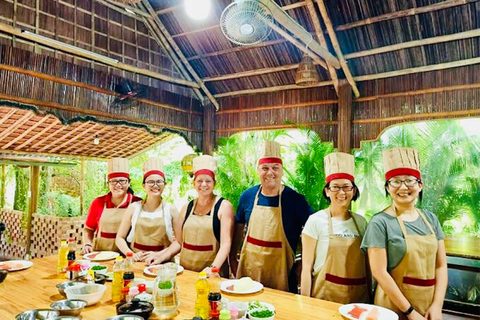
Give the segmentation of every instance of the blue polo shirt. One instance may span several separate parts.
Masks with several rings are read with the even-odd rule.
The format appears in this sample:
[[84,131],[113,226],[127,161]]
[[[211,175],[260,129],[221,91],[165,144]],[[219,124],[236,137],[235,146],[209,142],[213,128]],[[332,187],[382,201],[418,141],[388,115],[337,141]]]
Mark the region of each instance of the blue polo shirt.
[[[285,186],[281,196],[282,196],[282,220],[285,234],[290,245],[295,253],[297,247],[299,238],[301,234],[302,229],[310,215],[314,213],[314,211],[307,202],[305,197],[289,187]],[[246,190],[241,196],[235,217],[235,221],[238,223],[244,223],[248,224],[253,208],[256,195],[259,189],[260,185],[258,185]],[[258,204],[263,206],[278,207],[279,203],[279,196],[264,196],[260,192]]]

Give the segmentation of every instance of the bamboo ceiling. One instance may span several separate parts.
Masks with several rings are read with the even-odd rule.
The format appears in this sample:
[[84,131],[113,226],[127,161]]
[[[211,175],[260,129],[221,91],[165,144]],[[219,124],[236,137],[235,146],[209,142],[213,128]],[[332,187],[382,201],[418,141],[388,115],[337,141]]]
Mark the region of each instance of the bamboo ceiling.
[[[65,157],[83,157],[95,159],[105,159],[113,157],[122,157],[129,158],[169,138],[172,134],[167,132],[154,134],[149,132],[145,129],[122,125],[109,125],[90,121],[82,122],[78,121],[66,126],[56,117],[50,114],[40,114],[28,110],[3,106],[0,106],[0,152],[11,153],[53,155]],[[94,138],[98,138],[99,144],[94,143]]]

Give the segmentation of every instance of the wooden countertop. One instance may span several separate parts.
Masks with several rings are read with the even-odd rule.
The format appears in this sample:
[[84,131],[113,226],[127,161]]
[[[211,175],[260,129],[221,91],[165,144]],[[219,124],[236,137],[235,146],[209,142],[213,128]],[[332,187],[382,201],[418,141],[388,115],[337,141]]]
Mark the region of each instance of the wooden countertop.
[[458,237],[454,238],[445,238],[445,243],[447,255],[451,256],[455,256],[469,258],[480,259],[480,238],[476,237]]
[[[9,273],[5,281],[0,284],[0,312],[2,320],[15,319],[16,315],[26,310],[40,308],[49,308],[52,301],[64,299],[58,292],[55,285],[65,280],[56,274],[57,256],[52,256],[33,260],[34,265],[26,270]],[[339,304],[266,288],[259,293],[245,296],[223,294],[229,301],[243,301],[258,300],[268,302],[276,306],[276,320],[289,320],[293,319],[312,320],[343,320],[338,311]],[[177,279],[180,301],[180,314],[174,319],[191,319],[194,315],[194,305],[196,297],[195,286],[198,277],[195,272],[183,271]],[[102,299],[98,304],[85,308],[81,314],[83,320],[103,320],[116,314],[115,305],[111,300],[111,282],[106,282],[107,289]],[[135,269],[136,278],[155,279],[142,273],[144,265],[136,262]],[[112,261],[106,263],[111,271]],[[151,320],[158,319],[153,313]]]

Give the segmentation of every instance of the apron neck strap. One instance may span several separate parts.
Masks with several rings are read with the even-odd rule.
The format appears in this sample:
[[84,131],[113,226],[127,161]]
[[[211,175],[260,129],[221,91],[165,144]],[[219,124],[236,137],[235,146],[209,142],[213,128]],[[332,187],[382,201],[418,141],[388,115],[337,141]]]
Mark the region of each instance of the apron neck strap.
[[[258,190],[256,196],[255,195],[254,205],[256,205],[258,204],[259,196],[261,192],[262,188],[262,186],[260,185]],[[279,203],[278,207],[282,208],[281,207],[281,197],[283,190],[283,185],[281,185],[280,188],[278,196],[279,196]]]
[[417,210],[419,214],[422,218],[427,226],[431,232],[431,233],[435,235],[435,233],[432,226],[431,225],[426,218],[425,214],[422,211],[422,210],[417,209]]
[[[426,218],[422,211],[415,208],[414,210],[416,210],[421,218],[422,218],[424,222],[430,230],[431,234],[435,235],[435,233],[431,225]],[[407,235],[407,233],[406,228],[404,222],[398,214],[397,216],[397,220],[399,223],[401,229],[404,236],[405,239]]]

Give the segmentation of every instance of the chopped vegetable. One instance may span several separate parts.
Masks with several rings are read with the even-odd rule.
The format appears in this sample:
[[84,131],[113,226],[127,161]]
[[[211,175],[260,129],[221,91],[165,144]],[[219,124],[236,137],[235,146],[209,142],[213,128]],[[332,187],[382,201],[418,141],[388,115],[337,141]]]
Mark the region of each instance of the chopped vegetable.
[[253,301],[249,302],[249,310],[260,309],[258,308],[262,309],[266,309],[266,307],[262,306],[258,300],[257,301]]
[[272,317],[274,314],[275,313],[270,310],[266,309],[267,310],[258,310],[251,312],[250,313],[251,316],[258,318],[265,318]]
[[173,285],[171,281],[163,281],[158,284],[158,288],[161,289],[172,289],[173,287]]
[[107,269],[107,266],[99,265],[95,266],[94,266],[90,269],[93,270],[100,270]]

